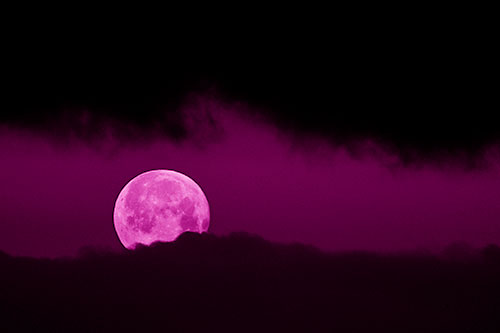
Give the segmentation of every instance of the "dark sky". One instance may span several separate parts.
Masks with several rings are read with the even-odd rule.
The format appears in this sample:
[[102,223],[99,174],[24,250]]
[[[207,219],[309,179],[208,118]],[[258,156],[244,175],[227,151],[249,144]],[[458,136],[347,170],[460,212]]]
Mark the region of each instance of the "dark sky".
[[500,194],[499,153],[500,128],[495,121],[499,101],[494,87],[493,47],[485,26],[478,26],[473,30],[451,24],[406,23],[402,19],[376,26],[317,23],[314,27],[235,32],[226,36],[206,31],[193,38],[174,34],[142,35],[122,31],[66,30],[59,27],[6,38],[3,66],[0,122],[2,223],[0,249],[15,254],[58,256],[73,253],[81,246],[119,247],[111,222],[113,203],[123,184],[145,170],[160,168],[179,170],[196,180],[206,192],[212,211],[211,231],[217,234],[246,230],[276,241],[299,241],[332,250],[357,249],[379,250],[438,249],[454,241],[465,241],[480,246],[499,241]]
[[[227,100],[248,103],[273,120],[279,127],[293,131],[299,135],[318,134],[336,142],[343,142],[366,138],[381,140],[409,159],[415,154],[426,157],[463,151],[473,154],[485,144],[496,141],[500,138],[500,129],[492,118],[499,107],[494,83],[495,74],[493,47],[486,22],[473,28],[451,21],[419,22],[403,17],[374,25],[372,19],[360,25],[358,21],[324,22],[306,26],[298,25],[271,29],[266,26],[223,34],[218,30],[195,33],[135,34],[131,31],[83,27],[67,30],[48,24],[23,36],[7,36],[2,74],[2,121],[28,127],[48,129],[59,134],[74,130],[75,110],[84,110],[98,116],[98,120],[118,120],[124,131],[140,129],[149,134],[151,130],[177,138],[186,135],[178,107],[190,92],[216,93]],[[78,134],[86,136],[98,131],[100,124],[91,123]]]

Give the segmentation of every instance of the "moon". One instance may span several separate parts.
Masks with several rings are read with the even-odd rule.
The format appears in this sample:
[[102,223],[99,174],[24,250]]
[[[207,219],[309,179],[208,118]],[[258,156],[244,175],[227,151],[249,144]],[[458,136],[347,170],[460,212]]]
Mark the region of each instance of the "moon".
[[182,233],[188,231],[202,233],[208,230],[210,218],[209,207],[207,199],[199,185],[186,175],[175,171],[159,169],[145,172],[137,176],[127,183],[121,191],[115,203],[113,219],[116,232],[123,246],[129,249],[135,249],[137,244],[149,245],[155,241],[168,242],[175,240]]

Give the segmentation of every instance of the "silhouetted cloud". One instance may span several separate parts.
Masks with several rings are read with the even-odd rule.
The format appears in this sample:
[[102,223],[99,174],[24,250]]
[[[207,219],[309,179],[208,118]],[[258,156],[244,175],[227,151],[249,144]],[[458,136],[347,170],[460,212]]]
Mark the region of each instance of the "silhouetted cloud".
[[499,280],[500,276],[498,247],[492,246],[472,261],[450,261],[424,255],[379,255],[368,253],[329,254],[301,245],[277,245],[243,233],[222,237],[186,233],[173,243],[161,243],[120,254],[89,252],[77,258],[55,260],[0,256],[0,304],[3,309],[1,325],[13,325],[16,331],[44,329],[74,331],[140,331],[153,329],[179,331],[252,331],[256,329],[286,331],[424,332],[428,331],[453,332],[469,331],[494,332],[500,328],[497,320],[500,295]]
[[[168,49],[142,47],[127,52],[101,44],[62,46],[56,42],[46,45],[43,53],[30,49],[30,43],[8,55],[11,66],[2,75],[5,84],[0,123],[40,130],[64,137],[70,133],[88,139],[99,137],[106,126],[113,126],[118,136],[125,140],[135,141],[162,135],[175,139],[185,139],[188,131],[179,110],[190,92],[214,95],[226,101],[248,103],[254,112],[262,113],[279,127],[300,137],[318,135],[342,144],[369,138],[379,141],[399,151],[405,159],[434,158],[444,154],[475,154],[488,144],[497,143],[500,138],[500,130],[493,118],[498,106],[495,89],[487,77],[493,60],[487,48],[487,40],[465,38],[466,34],[448,34],[444,45],[435,29],[421,30],[422,38],[396,30],[382,38],[370,35],[358,36],[353,31],[353,38],[334,45],[294,40],[277,47],[274,43],[246,44],[242,47],[223,47],[202,44],[189,50],[168,44]],[[28,62],[24,54],[33,55]]]

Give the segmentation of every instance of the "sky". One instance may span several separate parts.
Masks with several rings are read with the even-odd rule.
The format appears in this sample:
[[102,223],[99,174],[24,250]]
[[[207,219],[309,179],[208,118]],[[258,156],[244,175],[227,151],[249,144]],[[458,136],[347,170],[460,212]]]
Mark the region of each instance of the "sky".
[[369,12],[365,18],[356,11],[354,17],[344,16],[346,21],[324,18],[307,27],[296,22],[275,28],[250,24],[244,29],[198,30],[166,33],[163,26],[141,34],[136,26],[127,31],[110,31],[72,20],[61,25],[41,23],[36,30],[7,33],[1,79],[0,127],[0,250],[13,254],[35,256],[60,256],[76,254],[85,245],[121,250],[112,222],[114,202],[124,184],[143,171],[162,168],[180,171],[195,180],[206,193],[212,211],[210,232],[220,235],[236,231],[249,232],[277,242],[300,242],[333,251],[354,250],[393,251],[420,250],[437,251],[452,243],[463,241],[475,246],[498,243],[500,226],[500,130],[497,117],[496,60],[489,24],[485,19],[476,25],[443,24],[438,15],[423,23],[420,16],[412,19],[395,17],[383,22]]
[[[280,11],[230,8],[220,18],[207,11],[157,11],[148,13],[100,10],[52,11],[58,15],[10,11],[2,22],[2,58],[0,68],[0,308],[7,311],[0,325],[32,330],[44,325],[72,331],[89,327],[132,328],[223,328],[275,327],[306,331],[327,327],[342,330],[414,332],[439,327],[441,331],[497,331],[500,302],[500,135],[496,20],[485,16],[486,11],[458,5],[405,6],[356,5],[340,4],[326,10],[280,7]],[[125,249],[114,228],[114,206],[125,185],[142,173],[159,169],[175,170],[193,179],[206,195],[210,213],[209,233],[183,233],[175,242]],[[142,207],[126,201],[128,226],[148,221]],[[195,218],[188,205],[173,213]]]
[[[229,101],[209,95],[191,95],[179,108],[187,134],[180,140],[168,136],[154,135],[145,139],[139,133],[136,140],[122,140],[113,122],[101,123],[98,133],[91,141],[71,132],[63,139],[17,126],[2,126],[0,130],[0,197],[2,203],[0,213],[0,250],[16,255],[56,257],[74,255],[83,247],[105,248],[118,251],[122,248],[114,230],[112,218],[114,202],[123,186],[136,175],[151,169],[172,169],[186,174],[199,184],[208,198],[211,214],[210,233],[220,235],[243,231],[277,242],[299,242],[330,251],[366,250],[383,252],[404,251],[440,251],[453,242],[465,242],[476,248],[498,242],[500,235],[500,156],[497,144],[486,145],[480,152],[481,164],[473,169],[458,161],[406,163],[396,151],[376,140],[360,139],[349,146],[337,144],[320,135],[301,136],[276,124],[274,120],[243,102]],[[84,112],[78,115],[80,130],[90,123],[93,115]]]

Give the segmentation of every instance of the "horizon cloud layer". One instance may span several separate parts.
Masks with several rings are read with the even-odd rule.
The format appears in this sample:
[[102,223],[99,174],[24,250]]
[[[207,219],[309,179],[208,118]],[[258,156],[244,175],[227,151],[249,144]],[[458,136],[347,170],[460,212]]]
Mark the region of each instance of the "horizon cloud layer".
[[225,103],[215,99],[199,97],[183,107],[184,121],[188,130],[186,139],[179,141],[163,137],[147,140],[140,138],[135,143],[123,142],[109,129],[104,128],[99,139],[91,143],[72,136],[66,143],[55,142],[42,135],[6,127],[0,131],[0,176],[2,205],[0,231],[0,249],[13,254],[36,256],[57,256],[74,254],[81,246],[98,246],[118,249],[120,245],[113,230],[112,213],[114,202],[121,188],[132,178],[144,171],[154,169],[170,169],[180,171],[192,178],[203,188],[210,203],[213,223],[209,232],[219,235],[237,231],[254,233],[272,241],[312,244],[322,249],[335,251],[352,250],[395,251],[419,249],[438,250],[453,242],[464,241],[474,246],[482,246],[500,241],[500,159],[495,145],[483,157],[485,168],[465,169],[458,163],[406,165],[394,154],[376,142],[368,140],[358,142],[357,155],[343,145],[335,146],[321,137],[299,140],[257,113],[240,111],[245,105]]

